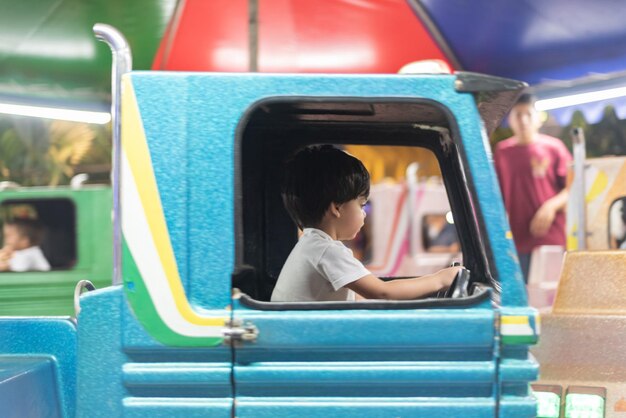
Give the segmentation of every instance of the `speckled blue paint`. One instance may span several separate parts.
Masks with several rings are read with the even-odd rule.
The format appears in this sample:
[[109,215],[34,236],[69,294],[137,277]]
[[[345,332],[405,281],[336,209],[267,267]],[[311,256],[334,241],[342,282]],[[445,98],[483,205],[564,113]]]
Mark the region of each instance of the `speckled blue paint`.
[[121,378],[122,366],[126,359],[122,349],[121,338],[121,321],[120,312],[121,304],[125,303],[122,298],[123,291],[120,285],[84,294],[81,298],[81,311],[78,318],[78,339],[79,343],[77,367],[77,379],[79,390],[77,396],[77,417],[88,417],[99,418],[124,416],[121,405],[125,392]]
[[144,416],[157,417],[185,417],[206,416],[230,418],[232,409],[232,353],[228,346],[212,348],[187,348],[165,347],[149,336],[134,316],[126,300],[121,285],[84,294],[81,299],[81,312],[79,318],[79,334],[78,383],[80,388],[77,401],[77,417],[99,418]]
[[[55,386],[49,388],[51,396],[57,397],[63,417],[73,417],[76,410],[75,398],[76,394],[76,368],[75,364],[77,355],[76,328],[74,322],[67,318],[54,318],[0,318],[0,352],[6,355],[15,355],[33,359],[44,357],[49,359],[54,364],[54,380]],[[14,399],[15,402],[29,402],[28,393],[21,393],[22,399],[18,398]],[[1,409],[5,414],[7,410]]]
[[402,98],[427,98],[439,102],[453,114],[457,121],[478,198],[476,203],[486,220],[488,239],[494,251],[496,273],[503,286],[502,305],[525,306],[526,300],[513,242],[505,237],[508,226],[488,148],[472,96],[454,91],[455,76],[451,76],[316,75],[218,74],[136,72],[132,77],[151,153],[172,242],[184,284],[193,303],[209,308],[220,308],[229,303],[230,277],[234,264],[234,144],[236,130],[246,112],[256,103],[267,98],[284,96]]
[[232,418],[232,400],[220,400],[197,398],[187,398],[153,399],[137,398],[129,397],[124,400],[124,418],[172,418],[176,417],[185,418]]
[[60,407],[57,384],[55,376],[55,361],[49,357],[19,356],[0,356],[0,403],[2,416],[26,418],[33,417],[59,418],[63,417]]
[[523,307],[527,305],[526,291],[513,240],[507,237],[507,233],[510,229],[501,195],[493,163],[492,155],[489,143],[485,133],[478,122],[480,117],[471,96],[464,94],[452,94],[446,104],[452,112],[458,124],[465,154],[468,164],[469,174],[472,178],[477,198],[474,204],[479,207],[486,227],[487,239],[492,249],[495,262],[496,274],[502,286],[501,306]]
[[[387,417],[402,418],[422,417],[471,418],[486,418],[494,416],[495,402],[491,399],[443,398],[365,398],[361,399],[336,397],[337,398],[277,398],[264,400],[243,398],[238,399],[237,410],[237,418],[326,418],[330,417],[339,418]],[[521,417],[517,415],[510,415],[506,417]],[[420,413],[416,414],[417,409]]]
[[[300,311],[262,311],[245,308],[236,299],[233,306],[236,317],[255,324],[261,332],[256,343],[238,347],[234,372],[237,393],[236,416],[253,416],[256,409],[261,416],[294,416],[298,414],[309,417],[336,416],[352,417],[407,416],[439,417],[444,416],[495,416],[497,377],[495,327],[495,313],[488,299],[466,308],[448,308],[400,309],[371,311],[364,309],[345,311],[322,310]],[[286,397],[292,397],[293,403],[286,405]]]

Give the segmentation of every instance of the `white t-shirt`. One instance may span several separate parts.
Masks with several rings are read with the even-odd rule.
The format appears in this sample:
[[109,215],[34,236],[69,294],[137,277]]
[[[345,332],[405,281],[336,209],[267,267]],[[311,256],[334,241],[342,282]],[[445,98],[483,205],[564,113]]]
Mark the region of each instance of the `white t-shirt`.
[[14,251],[9,262],[9,267],[11,271],[19,272],[32,271],[46,271],[50,270],[50,266],[39,246],[33,246],[25,249]]
[[333,239],[323,231],[312,228],[305,228],[298,242],[291,252],[285,264],[282,269],[271,297],[271,302],[326,301],[355,301],[355,294],[345,286],[371,273],[354,257],[352,251],[341,242]]

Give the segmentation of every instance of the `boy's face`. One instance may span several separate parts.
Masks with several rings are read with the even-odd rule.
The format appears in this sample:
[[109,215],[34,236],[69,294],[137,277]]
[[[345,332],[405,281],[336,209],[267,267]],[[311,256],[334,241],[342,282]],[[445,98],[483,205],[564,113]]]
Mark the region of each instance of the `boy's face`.
[[509,124],[515,135],[519,139],[523,142],[530,142],[538,131],[541,124],[539,116],[532,103],[519,103],[512,108],[508,118]]
[[31,246],[29,239],[24,235],[20,232],[19,228],[14,225],[5,224],[3,227],[4,247],[9,247],[14,250],[20,250],[28,248]]
[[344,203],[339,206],[339,211],[341,215],[338,221],[337,228],[337,240],[352,240],[363,226],[366,215],[363,209],[367,201],[367,199],[364,195]]

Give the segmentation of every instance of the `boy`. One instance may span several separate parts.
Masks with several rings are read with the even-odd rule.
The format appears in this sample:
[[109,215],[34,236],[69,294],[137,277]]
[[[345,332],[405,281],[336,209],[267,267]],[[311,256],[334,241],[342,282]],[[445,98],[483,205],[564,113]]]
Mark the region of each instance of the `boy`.
[[287,163],[282,193],[286,209],[303,233],[282,269],[270,300],[277,302],[314,301],[354,301],[356,294],[365,299],[416,299],[449,287],[460,267],[453,267],[441,270],[434,274],[415,278],[389,281],[385,282],[372,274],[358,261],[341,241],[353,239],[364,223],[365,214],[363,208],[369,196],[369,173],[358,159],[332,146],[324,145],[308,147],[299,152]]
[[527,282],[532,252],[534,248],[543,245],[559,245],[565,248],[566,240],[565,228],[566,222],[565,213],[568,197],[567,181],[568,168],[572,159],[571,155],[560,139],[538,133],[541,126],[539,115],[534,106],[535,100],[533,96],[526,93],[521,96],[511,110],[508,119],[509,124],[515,135],[498,143],[495,150],[494,159],[502,193],[524,277]]
[[3,229],[4,245],[0,252],[0,271],[14,271],[18,272],[31,271],[46,271],[50,270],[50,266],[39,246],[42,236],[42,230],[40,224],[34,220],[24,219],[15,219],[4,223]]

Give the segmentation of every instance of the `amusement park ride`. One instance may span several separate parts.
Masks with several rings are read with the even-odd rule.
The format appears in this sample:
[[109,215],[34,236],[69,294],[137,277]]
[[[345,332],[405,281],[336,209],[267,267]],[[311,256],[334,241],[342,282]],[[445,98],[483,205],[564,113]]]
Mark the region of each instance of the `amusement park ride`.
[[[468,73],[412,75],[287,75],[132,72],[125,74],[123,37],[106,26],[96,30],[116,51],[114,79],[123,82],[121,101],[121,144],[116,140],[114,188],[114,285],[81,295],[82,281],[76,291],[76,318],[2,318],[0,328],[7,337],[0,341],[6,373],[0,394],[29,393],[30,402],[11,402],[15,416],[165,416],[378,416],[389,413],[395,416],[532,417],[538,408],[528,384],[537,378],[538,367],[528,351],[540,334],[537,311],[529,307],[492,166],[484,127],[494,127],[525,84],[510,80]],[[282,207],[278,186],[281,159],[301,145],[317,143],[391,145],[427,148],[436,156],[455,221],[463,262],[472,275],[451,298],[430,298],[408,302],[368,301],[357,303],[271,303],[266,298],[298,233]],[[586,396],[594,402],[613,401],[612,386],[572,385],[548,396],[565,397],[565,411],[587,410]],[[624,253],[611,253],[611,260],[624,260]]]
[[[0,209],[29,205],[42,214],[69,205],[75,212],[59,229],[75,223],[72,256],[58,262],[74,268],[1,277],[21,293],[30,284],[23,300],[11,306],[0,287],[2,314],[63,314],[72,316],[0,317],[0,413],[10,417],[379,417],[617,417],[626,414],[625,360],[621,344],[626,310],[622,301],[626,253],[609,244],[622,203],[623,161],[589,163],[586,193],[588,213],[578,243],[587,242],[587,249],[567,252],[556,290],[550,280],[531,283],[554,297],[554,309],[540,312],[529,304],[492,164],[487,135],[495,128],[525,84],[514,80],[471,73],[382,75],[278,74],[130,71],[130,51],[122,35],[111,27],[98,26],[96,33],[114,49],[113,87],[114,167],[113,189],[1,190]],[[457,282],[455,296],[411,301],[272,303],[268,298],[284,260],[297,239],[297,230],[282,207],[278,187],[281,161],[297,147],[317,143],[376,148],[386,146],[418,148],[433,153],[442,181],[437,185],[409,181],[401,189],[372,188],[373,232],[395,227],[405,234],[388,234],[373,251],[372,265],[383,275],[421,274],[431,266],[413,260],[461,261],[470,273],[469,283]],[[428,252],[423,240],[425,217],[451,211],[459,249],[448,253]],[[157,56],[166,70],[180,49],[172,31]],[[381,207],[395,200],[398,217],[381,215]],[[110,228],[108,215],[113,210],[113,239],[96,231]],[[193,16],[180,14],[178,23]]]

